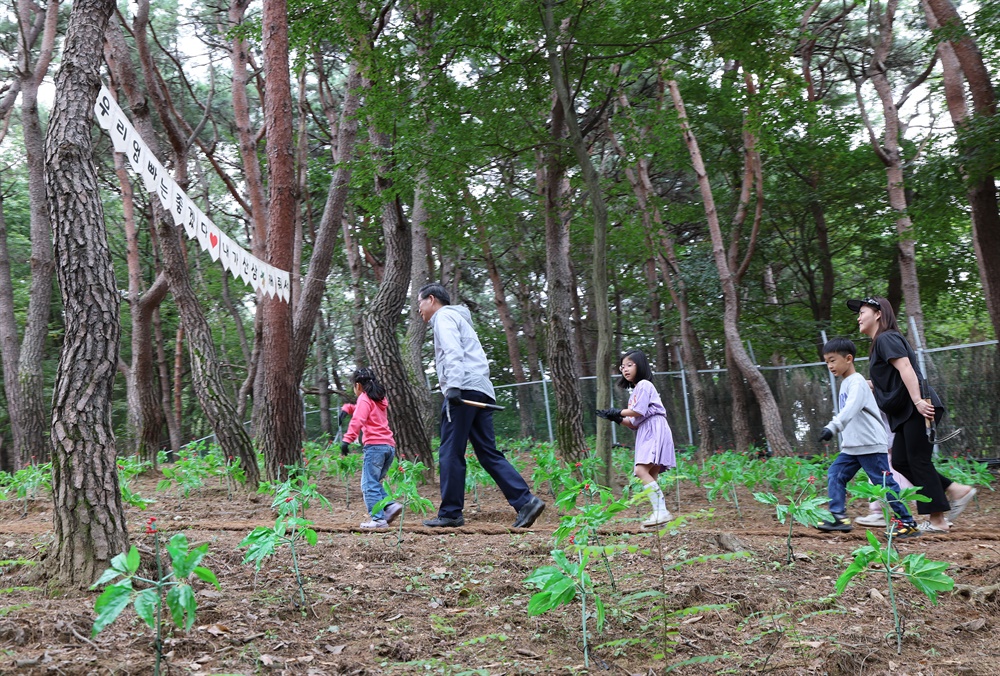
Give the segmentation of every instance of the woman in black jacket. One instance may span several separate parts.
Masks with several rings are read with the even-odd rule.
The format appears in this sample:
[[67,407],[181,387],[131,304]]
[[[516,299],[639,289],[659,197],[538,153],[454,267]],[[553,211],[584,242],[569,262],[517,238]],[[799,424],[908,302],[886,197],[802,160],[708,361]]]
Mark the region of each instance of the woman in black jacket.
[[859,330],[871,338],[869,377],[879,408],[888,416],[890,428],[895,434],[892,449],[892,466],[906,477],[931,502],[917,502],[917,513],[929,515],[929,519],[918,526],[925,532],[947,533],[950,525],[945,513],[949,512],[952,519],[964,510],[976,493],[976,488],[952,481],[937,471],[932,462],[933,447],[926,433],[926,420],[944,413],[944,408],[936,393],[928,387],[931,401],[924,400],[920,386],[922,376],[913,349],[900,333],[894,312],[887,298],[868,297],[863,299],[846,301],[848,308],[857,313]]

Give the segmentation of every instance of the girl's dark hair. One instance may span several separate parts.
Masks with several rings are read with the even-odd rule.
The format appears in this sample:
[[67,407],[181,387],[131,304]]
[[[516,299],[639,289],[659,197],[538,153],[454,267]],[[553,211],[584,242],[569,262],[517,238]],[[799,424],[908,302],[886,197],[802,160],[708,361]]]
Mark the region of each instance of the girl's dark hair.
[[890,302],[885,297],[875,297],[874,299],[880,304],[880,316],[878,319],[878,329],[876,337],[882,333],[888,331],[894,331],[899,332],[899,328],[896,316]]
[[622,375],[617,383],[618,388],[629,389],[642,380],[648,380],[652,383],[652,371],[646,356],[641,350],[631,350],[623,355],[619,363],[619,367],[628,358],[636,364],[636,378],[635,383],[631,383]]
[[386,395],[385,387],[378,381],[373,370],[366,367],[364,367],[356,370],[352,376],[352,384],[360,384],[366,395],[375,402],[380,401],[384,399]]

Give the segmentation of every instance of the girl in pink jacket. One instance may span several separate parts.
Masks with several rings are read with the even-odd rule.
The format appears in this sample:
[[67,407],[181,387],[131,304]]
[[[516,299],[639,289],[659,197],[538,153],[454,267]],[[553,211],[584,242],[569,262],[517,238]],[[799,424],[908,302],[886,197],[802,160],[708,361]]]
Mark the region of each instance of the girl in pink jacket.
[[342,410],[353,417],[341,444],[341,453],[346,454],[351,443],[358,439],[359,433],[363,433],[363,461],[361,485],[365,503],[372,518],[359,526],[363,529],[373,529],[386,528],[402,511],[403,505],[392,501],[383,509],[373,513],[373,507],[388,496],[382,484],[395,458],[395,441],[387,419],[387,404],[385,388],[377,379],[371,368],[360,368],[351,376],[358,403],[342,405]]

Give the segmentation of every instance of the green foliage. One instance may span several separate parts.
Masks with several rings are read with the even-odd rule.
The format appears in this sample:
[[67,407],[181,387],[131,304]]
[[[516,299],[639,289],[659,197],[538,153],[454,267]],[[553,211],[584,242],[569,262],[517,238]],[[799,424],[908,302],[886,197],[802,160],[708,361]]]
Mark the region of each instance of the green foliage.
[[[193,626],[197,609],[197,602],[189,580],[194,577],[220,588],[214,572],[200,564],[208,549],[207,543],[190,550],[185,534],[179,532],[171,538],[166,547],[171,563],[171,570],[157,579],[148,579],[139,575],[140,555],[134,544],[127,553],[121,553],[112,559],[111,565],[90,588],[95,589],[116,579],[122,578],[107,586],[95,603],[96,618],[92,630],[92,637],[115,621],[122,611],[130,605],[134,605],[137,615],[151,628],[159,632],[160,618],[160,607],[165,602],[175,626],[188,631]],[[135,582],[151,585],[140,590],[135,589]],[[157,545],[157,568],[160,550]]]

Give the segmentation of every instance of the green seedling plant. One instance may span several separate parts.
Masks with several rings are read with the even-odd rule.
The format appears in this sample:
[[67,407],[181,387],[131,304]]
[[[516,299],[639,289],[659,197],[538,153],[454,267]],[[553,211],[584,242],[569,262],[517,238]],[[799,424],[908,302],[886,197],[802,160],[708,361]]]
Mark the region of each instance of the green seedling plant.
[[[134,544],[127,553],[121,553],[112,559],[111,565],[90,588],[95,589],[120,577],[116,582],[108,585],[97,599],[94,608],[97,616],[92,629],[92,637],[114,622],[126,607],[133,605],[137,614],[155,633],[155,652],[154,675],[158,676],[163,655],[163,608],[165,604],[175,625],[188,632],[194,624],[197,610],[196,597],[190,582],[193,576],[219,588],[215,573],[200,564],[208,549],[207,543],[191,549],[184,533],[175,534],[165,546],[170,559],[170,572],[164,572],[158,531],[155,526],[156,518],[152,516],[147,522],[146,533],[153,535],[157,579],[149,579],[139,575],[140,555]],[[135,589],[137,582],[146,588]]]
[[346,501],[346,507],[350,510],[350,484],[356,474],[360,471],[363,464],[363,456],[359,454],[351,453],[345,456],[337,456],[332,463],[332,472],[338,480],[342,481],[345,487]]
[[562,462],[556,452],[554,445],[547,443],[537,445],[534,456],[535,456],[536,466],[532,473],[532,482],[535,493],[540,493],[542,486],[546,486],[550,495],[555,499],[570,485],[577,483],[573,475],[572,468],[567,468]]
[[757,492],[753,494],[755,499],[759,502],[774,506],[777,518],[782,525],[788,522],[788,531],[786,539],[787,558],[786,565],[792,565],[794,554],[792,544],[793,527],[796,522],[808,527],[813,527],[822,521],[832,519],[832,514],[824,507],[828,502],[827,498],[816,496],[815,491],[815,476],[808,476],[798,490],[796,497],[789,499],[788,504],[782,504],[777,496],[768,492]]
[[177,509],[181,508],[183,499],[187,498],[193,490],[199,490],[204,484],[204,480],[209,474],[207,467],[200,456],[193,454],[191,455],[183,455],[172,465],[165,465],[160,469],[164,477],[157,485],[157,491],[165,491],[176,485],[178,502]]
[[433,503],[419,494],[418,488],[427,468],[422,462],[401,460],[394,464],[386,478],[388,496],[374,506],[372,511],[376,513],[391,502],[397,502],[403,505],[396,528],[396,544],[397,550],[402,546],[402,531],[406,512],[410,510],[424,515],[433,507]]
[[[954,579],[944,573],[950,564],[927,559],[923,553],[911,553],[901,559],[894,545],[891,525],[887,532],[887,543],[883,546],[870,529],[866,532],[868,544],[853,551],[854,559],[836,581],[835,588],[839,595],[853,579],[876,567],[885,573],[897,644],[897,654],[901,654],[903,633],[893,581],[895,577],[902,576],[926,596],[933,604],[937,604],[937,593],[954,589]],[[889,499],[895,498],[905,503],[912,500],[928,503],[931,499],[919,494],[919,488],[905,488],[898,495],[886,486],[865,483],[851,486],[850,491],[854,496],[869,500],[879,500],[887,524],[891,524],[892,511],[889,506]]]
[[711,464],[707,472],[711,480],[703,484],[707,491],[707,500],[712,503],[716,497],[720,496],[727,501],[734,503],[738,516],[742,518],[741,509],[739,503],[737,488],[740,476],[740,467],[735,463],[728,462],[725,458]]
[[244,558],[244,563],[253,563],[258,573],[265,559],[275,554],[277,548],[285,545],[289,547],[301,607],[304,611],[306,602],[305,598],[304,585],[298,563],[297,546],[303,541],[314,547],[319,539],[312,527],[313,522],[303,517],[311,499],[321,498],[329,508],[329,502],[322,496],[315,492],[315,484],[310,484],[302,472],[278,484],[268,484],[269,491],[262,486],[262,492],[272,492],[275,497],[271,507],[278,513],[274,526],[270,527],[259,526],[249,533],[237,547],[248,549]]
[[581,604],[582,632],[585,667],[589,668],[587,596],[592,597],[595,609],[597,633],[602,633],[605,620],[605,608],[601,597],[596,593],[592,578],[586,570],[591,554],[591,549],[584,547],[577,550],[577,562],[571,562],[562,550],[552,550],[551,555],[555,565],[540,567],[525,579],[524,583],[540,590],[531,597],[528,607],[528,615],[539,615],[560,606],[569,604],[579,597]]
[[152,466],[151,462],[141,460],[136,453],[135,455],[120,457],[117,462],[117,468],[121,498],[123,503],[137,508],[141,511],[145,511],[149,505],[154,504],[156,500],[143,498],[139,493],[132,490],[131,485],[132,478],[144,472]]
[[944,455],[936,464],[940,467],[940,472],[956,482],[972,486],[982,486],[994,491],[991,485],[993,478],[987,463],[955,455],[950,457]]
[[472,492],[477,513],[480,509],[478,487],[487,483],[490,479],[489,475],[479,462],[477,457],[472,453],[466,453],[466,464],[467,468],[465,482],[465,493]]
[[51,490],[51,463],[35,464],[33,456],[33,462],[12,474],[8,475],[5,483],[7,491],[12,492],[21,503],[22,509],[22,518],[27,517],[29,500],[34,500],[41,489]]

